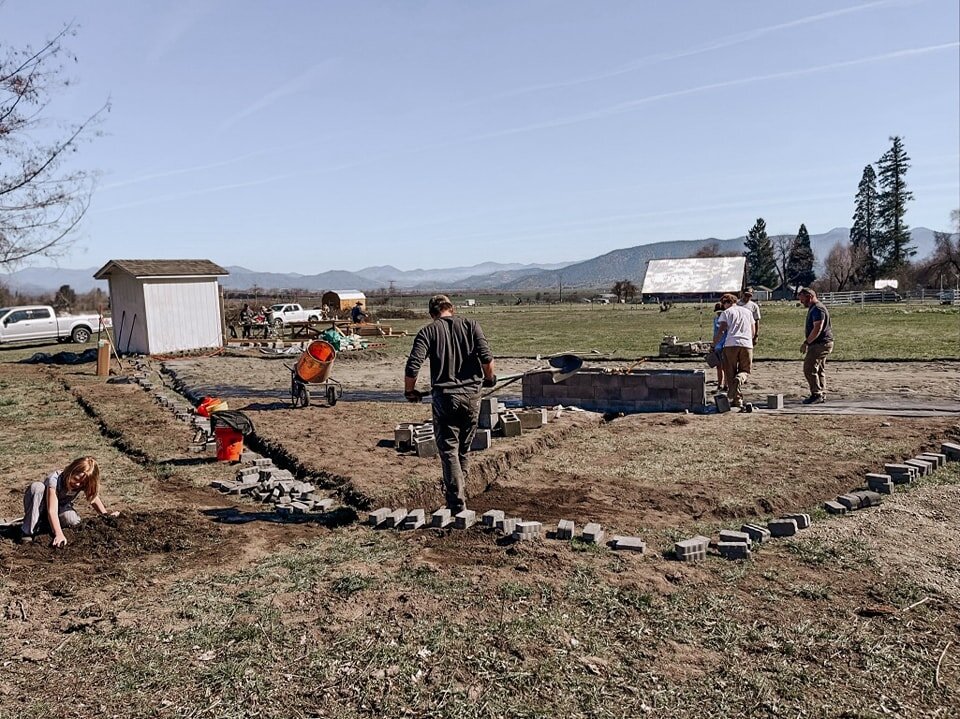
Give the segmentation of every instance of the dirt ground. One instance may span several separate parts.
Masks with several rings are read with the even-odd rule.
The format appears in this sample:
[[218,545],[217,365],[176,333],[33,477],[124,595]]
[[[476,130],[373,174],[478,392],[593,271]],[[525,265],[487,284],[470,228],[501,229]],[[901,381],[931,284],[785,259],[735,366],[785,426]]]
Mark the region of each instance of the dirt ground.
[[[625,555],[577,542],[511,543],[483,531],[375,532],[352,520],[375,504],[435,507],[439,464],[389,447],[396,422],[427,419],[429,407],[400,401],[401,360],[370,356],[335,366],[346,395],[336,407],[289,408],[289,372],[276,360],[236,357],[176,360],[167,364],[197,394],[216,394],[249,413],[258,429],[253,448],[327,487],[343,510],[327,520],[283,522],[251,502],[212,491],[209,482],[231,476],[234,468],[188,451],[192,432],[136,385],[96,380],[90,367],[0,366],[0,516],[16,516],[25,484],[81,453],[98,456],[105,468],[103,498],[121,517],[88,520],[62,550],[0,538],[0,606],[4,606],[0,716],[377,716],[951,717],[960,705],[960,556],[955,550],[960,474],[954,467],[889,498],[878,508],[830,518],[817,508],[822,501],[859,484],[863,473],[960,435],[957,415],[918,418],[868,415],[639,415],[605,421],[597,414],[565,411],[547,426],[476,455],[470,504],[543,521],[601,521],[609,532],[637,533],[649,543],[647,555]],[[960,397],[960,362],[876,363],[829,364],[834,396],[953,403]],[[789,511],[812,511],[815,525],[797,538],[761,547],[750,562],[679,564],[667,552],[676,539]],[[799,363],[759,363],[749,392],[802,396]],[[55,680],[70,684],[69,697],[38,693],[36,687]],[[503,360],[499,374],[530,368],[530,360]]]

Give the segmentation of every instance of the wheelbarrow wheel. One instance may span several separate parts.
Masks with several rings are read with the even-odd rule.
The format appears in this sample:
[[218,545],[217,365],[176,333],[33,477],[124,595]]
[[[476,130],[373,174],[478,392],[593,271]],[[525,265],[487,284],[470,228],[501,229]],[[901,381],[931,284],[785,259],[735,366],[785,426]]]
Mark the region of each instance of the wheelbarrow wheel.
[[307,407],[310,403],[310,393],[308,387],[304,384],[300,384],[299,391],[299,402],[302,407]]
[[332,407],[337,403],[338,399],[337,392],[337,388],[333,385],[328,385],[326,389],[326,397],[328,405]]

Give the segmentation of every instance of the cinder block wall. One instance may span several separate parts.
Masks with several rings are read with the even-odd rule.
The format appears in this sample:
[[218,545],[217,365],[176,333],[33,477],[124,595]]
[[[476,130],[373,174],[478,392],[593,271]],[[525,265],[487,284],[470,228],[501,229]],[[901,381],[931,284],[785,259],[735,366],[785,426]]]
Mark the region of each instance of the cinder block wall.
[[562,382],[554,383],[550,372],[536,372],[525,375],[523,379],[523,402],[528,406],[574,405],[592,411],[642,412],[696,410],[706,405],[706,378],[703,370],[656,370],[636,371],[629,374],[605,374],[602,370],[590,368],[580,371]]

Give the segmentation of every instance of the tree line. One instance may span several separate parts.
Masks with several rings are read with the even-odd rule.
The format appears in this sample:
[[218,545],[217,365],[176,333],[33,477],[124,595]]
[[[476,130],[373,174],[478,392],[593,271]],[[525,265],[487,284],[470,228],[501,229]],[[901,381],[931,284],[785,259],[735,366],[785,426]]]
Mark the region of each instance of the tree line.
[[[901,136],[890,137],[891,147],[875,162],[864,167],[854,200],[854,214],[848,242],[837,242],[824,259],[822,276],[818,278],[815,269],[815,260],[806,226],[801,224],[796,236],[785,235],[767,236],[765,219],[759,217],[746,236],[744,254],[747,260],[747,280],[749,284],[795,289],[799,286],[813,285],[821,289],[839,291],[873,285],[877,279],[899,279],[904,287],[911,284],[932,285],[946,276],[948,283],[960,281],[960,238],[944,232],[934,232],[935,247],[933,257],[918,263],[911,262],[916,253],[905,217],[908,203],[915,198],[907,187],[906,175],[911,163]],[[951,225],[960,234],[960,211],[956,210],[951,214]]]

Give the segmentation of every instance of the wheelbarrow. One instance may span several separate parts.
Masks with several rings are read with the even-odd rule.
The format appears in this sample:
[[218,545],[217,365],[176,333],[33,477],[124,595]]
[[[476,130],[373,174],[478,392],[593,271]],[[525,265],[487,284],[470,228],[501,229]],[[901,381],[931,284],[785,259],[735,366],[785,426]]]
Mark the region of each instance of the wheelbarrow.
[[343,394],[342,384],[329,376],[336,354],[333,345],[324,340],[315,340],[303,351],[295,366],[285,365],[291,374],[291,403],[293,408],[310,406],[311,394],[308,385],[317,385],[323,388],[323,394],[329,406],[334,406]]

